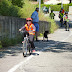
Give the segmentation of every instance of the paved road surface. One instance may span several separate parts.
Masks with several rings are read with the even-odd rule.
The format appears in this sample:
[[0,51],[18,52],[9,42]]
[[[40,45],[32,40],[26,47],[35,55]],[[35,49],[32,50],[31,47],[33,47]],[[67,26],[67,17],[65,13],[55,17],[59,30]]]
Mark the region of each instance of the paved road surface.
[[[69,32],[65,31],[65,29],[63,28],[61,28],[59,29],[52,34],[49,35],[49,42],[44,41],[46,42],[38,41],[40,42],[35,42],[36,50],[35,54],[34,52],[33,55],[29,56],[30,57],[23,58],[22,53],[22,46],[21,44],[13,47],[10,47],[5,50],[0,50],[0,72],[72,72],[72,30],[71,28]],[[56,15],[55,19],[58,24],[59,22],[58,23],[59,19],[57,17]],[[70,22],[71,24],[72,19]],[[72,18],[71,15],[70,18]],[[41,37],[40,40],[42,39]],[[36,54],[38,53],[39,55]]]

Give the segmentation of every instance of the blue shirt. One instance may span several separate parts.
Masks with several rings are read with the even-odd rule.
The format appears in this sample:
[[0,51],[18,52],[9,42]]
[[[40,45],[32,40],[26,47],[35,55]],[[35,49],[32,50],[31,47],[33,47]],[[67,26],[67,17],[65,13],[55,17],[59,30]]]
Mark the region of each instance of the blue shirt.
[[33,22],[39,22],[38,12],[36,11],[35,10],[32,14],[31,18],[33,19]]

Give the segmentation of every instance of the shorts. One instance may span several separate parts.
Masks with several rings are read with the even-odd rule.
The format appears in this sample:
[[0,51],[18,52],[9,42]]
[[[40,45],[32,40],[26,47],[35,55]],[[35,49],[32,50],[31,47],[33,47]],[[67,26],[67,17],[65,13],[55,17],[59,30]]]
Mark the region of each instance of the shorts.
[[40,31],[39,30],[39,24],[37,22],[33,22],[33,23],[36,28],[36,32]]

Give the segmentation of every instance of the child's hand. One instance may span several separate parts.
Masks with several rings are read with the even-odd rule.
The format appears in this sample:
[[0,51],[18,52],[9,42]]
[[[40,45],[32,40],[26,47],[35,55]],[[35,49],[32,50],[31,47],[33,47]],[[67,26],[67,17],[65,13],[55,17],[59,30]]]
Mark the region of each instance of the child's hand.
[[21,29],[18,30],[21,31]]
[[35,31],[34,29],[33,31]]

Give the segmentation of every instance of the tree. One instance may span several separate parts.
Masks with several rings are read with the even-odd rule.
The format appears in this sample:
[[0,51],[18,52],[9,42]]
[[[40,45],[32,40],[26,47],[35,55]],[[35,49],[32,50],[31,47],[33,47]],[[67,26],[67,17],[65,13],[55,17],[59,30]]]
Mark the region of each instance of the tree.
[[17,7],[22,7],[24,3],[23,0],[12,0],[12,4],[15,5],[19,6]]
[[41,4],[43,4],[43,0],[41,0]]

